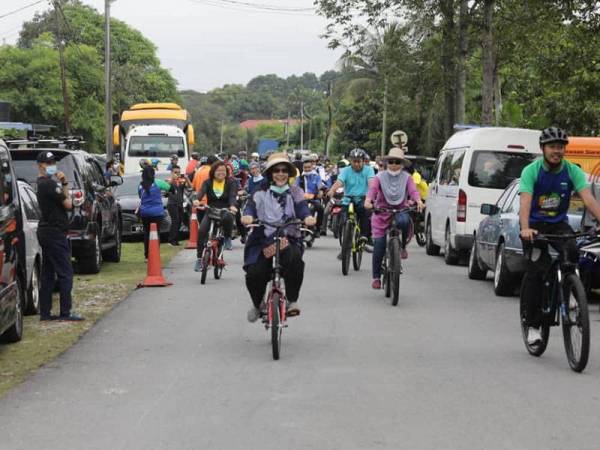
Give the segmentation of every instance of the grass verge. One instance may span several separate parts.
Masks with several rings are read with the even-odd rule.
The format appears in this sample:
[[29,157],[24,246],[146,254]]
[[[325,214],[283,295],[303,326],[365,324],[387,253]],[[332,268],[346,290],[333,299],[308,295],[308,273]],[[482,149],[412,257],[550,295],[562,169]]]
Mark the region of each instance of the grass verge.
[[[23,341],[15,344],[0,344],[0,398],[12,388],[26,379],[33,371],[52,360],[69,348],[102,317],[127,296],[143,279],[146,273],[146,265],[143,254],[143,243],[123,243],[121,263],[103,263],[101,271],[98,275],[75,275],[73,294],[74,311],[85,316],[86,321],[77,323],[55,322],[39,322],[39,316],[25,316]],[[161,244],[161,261],[164,268],[182,247],[173,247]],[[55,293],[53,312],[58,312],[58,297]]]

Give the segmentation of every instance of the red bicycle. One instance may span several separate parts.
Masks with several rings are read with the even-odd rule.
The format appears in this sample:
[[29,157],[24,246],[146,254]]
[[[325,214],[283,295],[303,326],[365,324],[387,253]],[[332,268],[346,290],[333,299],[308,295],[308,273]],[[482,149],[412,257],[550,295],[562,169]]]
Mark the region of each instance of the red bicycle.
[[214,271],[214,276],[216,280],[220,279],[226,264],[224,260],[224,238],[223,229],[221,225],[221,221],[223,214],[228,213],[228,209],[222,209],[207,207],[205,210],[210,222],[208,234],[209,238],[202,253],[201,262],[202,260],[201,280],[201,284],[205,284],[209,267],[213,265]]

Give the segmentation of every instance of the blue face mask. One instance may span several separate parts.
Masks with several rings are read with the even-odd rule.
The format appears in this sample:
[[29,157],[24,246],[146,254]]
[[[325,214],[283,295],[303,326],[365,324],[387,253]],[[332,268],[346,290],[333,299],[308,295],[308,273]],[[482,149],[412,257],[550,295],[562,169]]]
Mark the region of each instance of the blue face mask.
[[52,176],[56,174],[57,173],[57,169],[56,165],[50,165],[46,167],[46,173],[48,176]]
[[270,188],[271,191],[278,194],[282,194],[289,190],[289,185],[285,184],[287,185],[281,186],[271,185]]

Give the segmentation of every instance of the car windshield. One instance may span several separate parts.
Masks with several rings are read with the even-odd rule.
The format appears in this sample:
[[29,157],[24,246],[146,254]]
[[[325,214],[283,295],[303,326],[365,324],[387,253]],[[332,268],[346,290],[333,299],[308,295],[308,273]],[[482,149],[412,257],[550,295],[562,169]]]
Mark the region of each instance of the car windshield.
[[133,157],[169,157],[174,154],[176,154],[180,157],[185,157],[185,152],[184,141],[182,137],[160,136],[132,136],[129,143],[128,156]]
[[476,151],[473,155],[470,168],[468,181],[471,186],[475,187],[497,189],[504,189],[516,178],[520,177],[523,168],[534,160],[537,156],[533,154],[499,151]]
[[[10,152],[17,178],[25,181],[35,189],[37,188],[38,168],[36,159],[39,152],[35,151],[21,150],[15,150]],[[52,150],[57,159],[57,169],[64,173],[72,188],[79,188],[79,178],[76,172],[76,164],[74,156],[68,153],[63,153]]]

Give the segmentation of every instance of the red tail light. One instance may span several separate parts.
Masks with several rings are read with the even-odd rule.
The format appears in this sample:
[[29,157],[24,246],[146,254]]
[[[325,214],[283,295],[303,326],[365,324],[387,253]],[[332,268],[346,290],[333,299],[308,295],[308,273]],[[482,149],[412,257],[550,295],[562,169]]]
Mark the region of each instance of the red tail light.
[[458,194],[457,215],[457,221],[460,222],[464,222],[466,221],[467,209],[467,196],[465,192],[461,189],[460,189]]
[[75,206],[79,206],[83,205],[85,197],[84,195],[84,191],[82,190],[71,190],[71,195],[74,207]]

